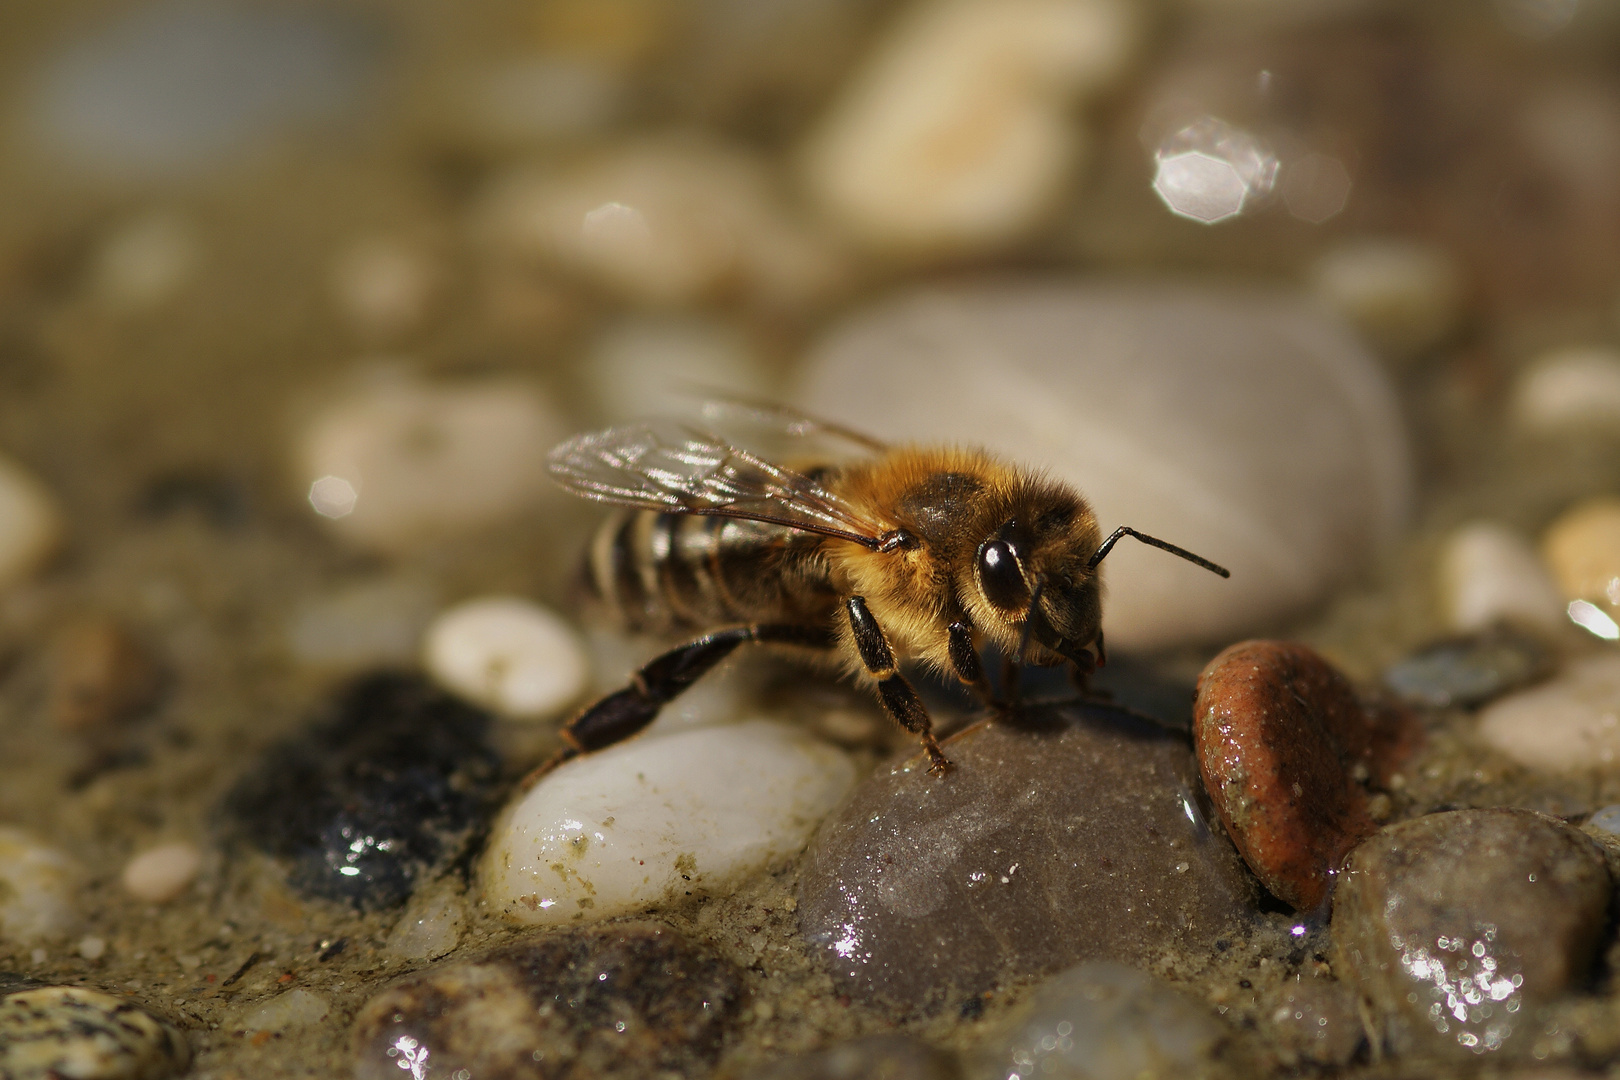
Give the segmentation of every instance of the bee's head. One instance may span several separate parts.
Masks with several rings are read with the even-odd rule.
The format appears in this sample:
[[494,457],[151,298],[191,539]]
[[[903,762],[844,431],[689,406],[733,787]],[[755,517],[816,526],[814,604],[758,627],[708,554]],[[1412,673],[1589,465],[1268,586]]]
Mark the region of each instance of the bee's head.
[[[1010,653],[1027,641],[1043,648],[1045,662],[1058,663],[1057,657],[1081,663],[1088,647],[1097,639],[1101,626],[1101,591],[1098,570],[1089,562],[1101,539],[1095,518],[1084,504],[1071,497],[1006,520],[978,545],[972,565],[972,614],[977,624]],[[1042,662],[1042,654],[1036,653],[1035,662]]]

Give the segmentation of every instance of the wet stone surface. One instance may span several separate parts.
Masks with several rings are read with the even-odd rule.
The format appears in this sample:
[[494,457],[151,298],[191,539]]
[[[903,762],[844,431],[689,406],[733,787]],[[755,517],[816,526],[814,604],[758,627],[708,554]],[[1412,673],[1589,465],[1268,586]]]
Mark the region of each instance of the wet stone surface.
[[1351,1062],[1366,1047],[1366,1036],[1359,1012],[1356,992],[1351,986],[1331,979],[1297,975],[1278,988],[1263,1016],[1268,1033],[1274,1041],[1274,1051],[1280,1064],[1293,1067],[1305,1063],[1322,1066],[1342,1066]]
[[1016,1080],[1030,1076],[1064,1080],[1207,1080],[1236,1074],[1220,1052],[1228,1031],[1206,1006],[1141,971],[1113,963],[1087,963],[1061,973],[1042,985],[1024,1010],[1001,1036],[987,1039],[975,1057],[972,1075],[990,1080]]
[[1536,1009],[1583,985],[1594,963],[1607,920],[1611,883],[1602,852],[1593,840],[1558,820],[1526,810],[1501,808],[1435,813],[1388,828],[1354,851],[1334,897],[1333,938],[1347,969],[1384,1021],[1384,1038],[1395,1052],[1447,1052],[1467,1056],[1525,1047],[1539,1026]]
[[950,1054],[917,1039],[905,1035],[884,1034],[858,1038],[815,1052],[771,1063],[756,1072],[722,1072],[724,1080],[741,1080],[744,1075],[761,1080],[958,1080],[963,1075],[959,1065]]
[[1231,646],[1210,662],[1200,678],[1193,733],[1200,769],[1219,815],[1251,870],[1275,896],[1299,910],[1315,909],[1326,898],[1331,877],[1356,843],[1376,830],[1360,780],[1381,778],[1417,737],[1406,717],[1392,710],[1364,708],[1347,679],[1306,646],[1288,642],[1250,641]]
[[698,1074],[715,1063],[742,996],[740,971],[665,927],[631,924],[544,937],[502,949],[478,961],[445,965],[407,978],[376,996],[359,1014],[352,1029],[355,1080],[399,1080],[402,1074],[452,1076],[458,1072],[492,1080],[579,1080]]
[[346,902],[363,910],[402,904],[418,882],[461,856],[484,819],[498,769],[496,757],[486,740],[490,717],[413,677],[378,673],[347,684],[333,699],[330,714],[299,734],[272,746],[227,795],[224,809],[229,828],[244,842],[287,862],[291,885],[307,896]]
[[1437,708],[1478,706],[1513,689],[1529,684],[1550,673],[1552,665],[1548,649],[1533,637],[1500,628],[1480,634],[1436,643],[1387,668],[1382,679],[1386,688],[1403,700],[1414,705]]
[[948,741],[954,769],[943,778],[929,777],[919,756],[881,767],[823,827],[806,858],[800,882],[800,930],[840,983],[840,992],[932,1010],[954,1007],[1005,980],[1042,975],[1088,958],[1137,962],[1178,946],[1202,952],[1251,912],[1252,888],[1229,844],[1200,809],[1192,759],[1182,738],[1129,712],[1097,705],[1032,706],[1023,725],[981,724]]
[[162,1080],[186,1070],[192,1051],[184,1036],[171,1025],[126,999],[79,987],[52,986],[13,992],[0,999],[0,1076],[10,1080],[53,1080],[70,1077],[80,1080]]

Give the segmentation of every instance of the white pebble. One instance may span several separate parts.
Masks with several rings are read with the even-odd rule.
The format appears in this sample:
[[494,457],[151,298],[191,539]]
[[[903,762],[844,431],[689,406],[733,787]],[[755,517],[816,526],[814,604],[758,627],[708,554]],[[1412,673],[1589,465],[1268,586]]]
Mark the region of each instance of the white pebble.
[[35,571],[56,548],[61,538],[62,522],[55,500],[39,481],[10,459],[0,456],[0,587],[14,583]]
[[516,597],[495,596],[467,601],[445,611],[435,619],[424,636],[423,665],[445,688],[512,719],[537,719],[553,716],[581,695],[589,679],[584,648],[574,630],[557,615],[532,602]]
[[337,308],[355,330],[370,338],[387,339],[413,331],[425,318],[439,279],[438,269],[422,246],[397,237],[376,236],[358,239],[341,249],[334,258],[330,270],[331,296]]
[[123,887],[135,898],[154,903],[166,902],[179,896],[194,880],[201,866],[202,854],[195,844],[181,841],[162,845],[137,854],[126,863],[121,876]]
[[296,467],[314,510],[340,535],[363,547],[394,551],[495,523],[554,493],[545,473],[545,454],[562,435],[561,425],[537,389],[515,380],[493,380],[461,384],[434,384],[384,372],[356,391],[338,394],[308,425],[295,450]]
[[1128,65],[1138,36],[1131,6],[1108,0],[927,0],[901,18],[808,141],[802,161],[805,185],[822,206],[853,235],[872,247],[906,253],[994,248],[1021,237],[1054,207],[1086,146],[1088,130],[1071,115],[1078,101],[1114,81]]
[[80,921],[74,901],[82,876],[77,865],[63,853],[41,842],[23,829],[0,825],[0,937],[10,941],[27,944],[43,940],[56,940],[66,937]]
[[561,169],[552,161],[537,169],[516,171],[499,179],[483,205],[481,236],[495,252],[535,259],[592,279],[635,300],[658,305],[685,305],[722,293],[740,291],[764,301],[798,304],[818,298],[839,278],[843,266],[835,251],[811,231],[788,218],[764,164],[742,150],[695,138],[666,136],[622,144]]
[[1613,836],[1620,836],[1620,805],[1612,804],[1602,808],[1593,814],[1586,823],[1587,827],[1595,829]]
[[1400,535],[1410,498],[1411,466],[1402,418],[1385,372],[1341,325],[1290,294],[1149,284],[1108,285],[1059,279],[925,289],[848,318],[810,350],[795,404],[887,440],[977,444],[1073,484],[1091,503],[1105,532],[1125,524],[1211,559],[1233,571],[1230,581],[1143,544],[1123,540],[1103,563],[1108,647],[1140,651],[1252,634],[1306,609]]
[[1463,311],[1465,296],[1462,273],[1455,259],[1444,249],[1423,241],[1395,238],[1364,238],[1346,242],[1322,255],[1310,272],[1318,298],[1358,327],[1376,347],[1397,358],[1408,357],[1440,342],[1454,329]]
[[78,945],[78,952],[81,957],[87,960],[94,961],[99,959],[105,954],[107,946],[105,939],[91,935],[82,938]]
[[436,895],[414,901],[389,934],[384,950],[395,959],[406,961],[424,961],[436,959],[452,952],[460,940],[464,925],[463,905],[459,897],[452,895]]
[[1559,350],[1538,358],[1517,379],[1512,392],[1510,414],[1518,427],[1540,434],[1608,428],[1620,423],[1620,350],[1592,347]]
[[415,661],[422,633],[432,620],[437,605],[432,590],[413,581],[390,579],[353,584],[313,598],[300,607],[289,629],[289,648],[296,660],[314,667],[348,670],[384,665],[404,665]]
[[1570,771],[1610,767],[1620,760],[1620,655],[1606,653],[1575,660],[1552,681],[1498,700],[1481,711],[1478,730],[1483,740],[1524,765],[1552,771]]
[[1519,622],[1550,631],[1559,628],[1564,622],[1564,605],[1547,570],[1526,539],[1505,526],[1491,522],[1475,522],[1460,527],[1447,538],[1439,556],[1437,574],[1441,612],[1447,628],[1460,634],[1482,630],[1498,622]]
[[753,721],[639,739],[564,764],[514,804],[497,826],[481,876],[484,901],[511,920],[533,924],[562,924],[610,917],[717,890],[801,849],[823,816],[837,804],[855,781],[854,767],[843,752],[790,725],[766,721]]
[[250,1032],[277,1032],[318,1023],[331,1013],[331,1003],[325,996],[310,990],[299,988],[287,991],[271,999],[241,1011],[235,1019],[227,1022],[228,1028]]

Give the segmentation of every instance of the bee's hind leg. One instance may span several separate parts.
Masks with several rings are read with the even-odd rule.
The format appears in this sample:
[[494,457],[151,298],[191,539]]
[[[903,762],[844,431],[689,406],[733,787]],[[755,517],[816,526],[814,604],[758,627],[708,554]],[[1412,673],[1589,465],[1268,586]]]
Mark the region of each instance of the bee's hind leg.
[[784,644],[815,648],[831,648],[836,642],[824,628],[786,624],[752,624],[712,632],[662,653],[632,674],[630,685],[601,699],[583,710],[558,733],[566,746],[524,779],[525,788],[565,761],[585,753],[603,749],[642,731],[655,719],[661,709],[746,642]]

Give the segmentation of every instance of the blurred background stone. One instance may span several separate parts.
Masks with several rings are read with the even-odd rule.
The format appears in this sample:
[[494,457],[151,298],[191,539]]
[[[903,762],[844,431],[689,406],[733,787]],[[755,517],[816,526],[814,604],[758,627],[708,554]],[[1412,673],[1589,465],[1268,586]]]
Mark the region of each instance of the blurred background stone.
[[1231,568],[1230,581],[1143,545],[1123,542],[1103,566],[1108,595],[1104,621],[1110,649],[1129,651],[1228,639],[1303,610],[1399,536],[1410,507],[1412,477],[1406,432],[1386,378],[1342,328],[1288,295],[1160,285],[1130,285],[1032,279],[917,291],[866,310],[833,327],[810,353],[796,396],[805,407],[890,440],[977,443],[1074,484],[1092,504],[1105,531],[1125,523]]

